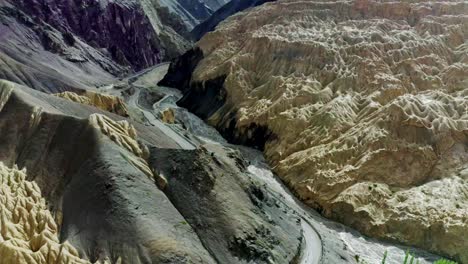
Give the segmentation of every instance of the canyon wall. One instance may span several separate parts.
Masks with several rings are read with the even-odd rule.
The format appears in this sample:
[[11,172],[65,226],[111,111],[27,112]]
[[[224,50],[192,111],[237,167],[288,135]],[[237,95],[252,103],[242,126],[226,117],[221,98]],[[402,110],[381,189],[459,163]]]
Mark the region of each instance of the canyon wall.
[[[135,0],[106,1],[98,0],[77,1],[71,0],[64,1],[48,0],[23,0],[12,2],[17,9],[22,11],[31,17],[35,23],[44,23],[60,31],[66,44],[73,45],[74,40],[73,36],[78,37],[93,47],[107,50],[114,61],[121,65],[130,66],[137,70],[149,67],[163,60],[165,49],[176,48],[177,43],[171,43],[174,47],[167,46],[163,46],[139,2]],[[54,43],[49,43],[50,49],[54,48]],[[44,41],[48,41],[47,36],[43,36]]]
[[213,31],[219,23],[220,23],[230,16],[246,9],[260,5],[266,2],[270,2],[275,0],[241,0],[239,1],[231,1],[220,8],[210,16],[210,17],[203,21],[192,29],[191,33],[194,39],[198,40],[202,37],[208,32]]
[[181,54],[191,46],[188,28],[177,14],[169,12],[168,8],[153,1],[122,0],[116,1],[90,0],[85,1],[29,0],[11,1],[5,0],[0,2],[0,78],[20,83],[39,90],[53,93],[79,89],[88,89],[110,83],[117,78],[167,60]]
[[161,6],[168,8],[169,11],[179,16],[186,26],[189,31],[207,19],[216,11],[223,6],[229,2],[229,0],[164,0],[160,1],[150,0],[139,0],[142,2],[147,2],[156,3]]
[[204,118],[233,142],[252,144],[263,150],[276,172],[303,201],[326,216],[340,221],[372,236],[416,246],[468,263],[468,125],[468,3],[464,1],[377,1],[367,0],[345,1],[307,1],[281,0],[257,7],[230,17],[198,42],[195,48],[175,61],[161,84],[176,87],[185,92],[180,105]]

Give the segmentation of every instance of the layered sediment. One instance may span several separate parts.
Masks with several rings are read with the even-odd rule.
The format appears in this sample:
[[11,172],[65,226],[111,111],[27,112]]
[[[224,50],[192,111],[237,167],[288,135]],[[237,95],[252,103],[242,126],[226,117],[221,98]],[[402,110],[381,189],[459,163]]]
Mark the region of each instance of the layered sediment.
[[[355,1],[304,1],[282,0],[263,5],[232,16],[198,42],[197,47],[174,63],[162,84],[183,88],[184,96],[180,104],[207,120],[233,142],[255,144],[262,149],[278,174],[302,200],[325,215],[354,227],[370,235],[424,248],[468,263],[468,173],[468,78],[467,42],[468,38],[468,4],[463,1],[420,1],[402,2],[365,0]],[[200,97],[210,104],[200,104]]]

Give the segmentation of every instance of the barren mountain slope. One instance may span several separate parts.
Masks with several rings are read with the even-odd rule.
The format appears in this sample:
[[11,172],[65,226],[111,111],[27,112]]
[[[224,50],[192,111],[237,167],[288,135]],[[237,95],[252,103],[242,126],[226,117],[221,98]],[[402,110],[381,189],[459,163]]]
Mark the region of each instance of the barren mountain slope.
[[162,1],[154,0],[139,0],[143,3],[150,3],[155,4],[162,6],[167,7],[169,12],[177,15],[183,21],[189,31],[190,30],[211,16],[213,12],[217,10],[224,5],[230,1],[226,0],[160,0]]
[[133,71],[149,67],[183,53],[190,45],[188,38],[188,29],[179,17],[156,3],[144,6],[145,1],[131,0],[105,1],[101,0],[78,1],[33,0],[1,0],[0,8],[0,78],[24,84],[35,89],[51,92],[57,92],[76,88],[87,89],[112,82],[116,76],[121,76]]
[[197,48],[184,55],[172,65],[162,84],[183,88],[184,96],[180,104],[214,124],[231,141],[256,145],[262,149],[281,178],[307,203],[327,216],[352,226],[370,235],[418,246],[468,263],[468,132],[468,3],[464,1],[308,1],[280,0],[234,15],[219,25],[215,32],[209,33],[197,44]]
[[[302,238],[299,217],[263,186],[253,181],[247,169],[247,162],[238,151],[223,147],[200,146],[196,149],[184,149],[169,135],[157,127],[144,125],[85,104],[79,104],[0,79],[0,179],[3,184],[0,190],[1,216],[0,254],[5,262],[17,257],[24,263],[81,263],[83,259],[91,262],[120,263],[269,263],[288,263],[300,253]],[[27,170],[27,174],[13,169],[16,165]]]
[[195,40],[199,40],[202,37],[208,32],[213,31],[217,25],[230,16],[234,14],[242,11],[249,8],[263,4],[263,3],[272,1],[274,0],[240,0],[236,1],[231,1],[220,8],[215,12],[207,19],[193,28],[191,32],[192,35]]

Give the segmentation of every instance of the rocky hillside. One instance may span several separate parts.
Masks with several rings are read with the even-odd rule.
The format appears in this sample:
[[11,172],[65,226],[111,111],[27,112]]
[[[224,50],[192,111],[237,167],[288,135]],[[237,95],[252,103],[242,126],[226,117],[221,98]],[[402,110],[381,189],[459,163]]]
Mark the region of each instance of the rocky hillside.
[[198,40],[202,37],[208,32],[213,31],[219,23],[220,23],[230,16],[235,14],[246,9],[260,5],[266,2],[270,2],[275,0],[240,0],[238,1],[231,1],[220,8],[208,18],[201,23],[194,27],[191,33],[194,39]]
[[302,200],[326,216],[354,227],[372,236],[418,246],[468,263],[468,114],[468,3],[464,1],[379,1],[367,0],[345,1],[309,1],[279,0],[232,16],[198,42],[197,47],[184,55],[171,65],[169,73],[161,84],[182,88],[185,97],[178,103],[204,118],[233,142],[254,145],[262,149],[278,174]]
[[59,243],[58,232],[58,227],[51,213],[47,208],[45,199],[42,198],[40,190],[37,184],[26,180],[26,170],[19,171],[17,167],[9,168],[0,162],[0,180],[2,184],[0,188],[0,196],[2,215],[2,231],[0,235],[1,241],[9,241],[6,243],[0,243],[0,255],[2,259],[2,263],[8,264],[27,263],[38,263],[42,262],[51,263],[89,263],[79,258],[77,250],[67,242],[63,243]]
[[168,8],[169,12],[178,15],[185,24],[189,30],[196,26],[207,19],[216,11],[221,7],[228,3],[228,0],[176,0],[178,1],[170,0],[164,0],[160,1],[150,0],[140,0],[142,3],[147,2],[162,6]]
[[[145,125],[91,106],[86,102],[81,104],[70,101],[71,96],[60,97],[46,94],[6,81],[0,81],[0,181],[1,218],[0,253],[3,263],[146,263],[288,263],[298,257],[303,240],[299,217],[267,189],[253,180],[247,169],[248,164],[239,151],[219,145],[201,144],[185,149],[161,128]],[[92,104],[102,107],[105,100],[94,100]],[[79,95],[90,100],[91,96]]]
[[124,0],[114,1],[92,0],[83,1],[29,0],[13,1],[5,0],[0,2],[0,78],[6,79],[27,85],[36,89],[51,92],[70,90],[74,88],[88,88],[108,83],[117,76],[123,75],[149,67],[183,53],[190,45],[188,29],[179,16],[156,4],[148,6],[137,0]]

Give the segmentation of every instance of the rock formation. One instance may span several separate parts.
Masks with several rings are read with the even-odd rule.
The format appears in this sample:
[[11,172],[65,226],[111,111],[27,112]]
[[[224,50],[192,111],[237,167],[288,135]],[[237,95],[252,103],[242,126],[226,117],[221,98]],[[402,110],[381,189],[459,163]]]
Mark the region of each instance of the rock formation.
[[[151,5],[157,5],[162,7],[167,8],[167,13],[171,13],[179,16],[181,21],[183,21],[189,31],[196,26],[207,19],[211,16],[213,12],[217,10],[224,5],[230,1],[226,0],[171,0],[164,0],[160,1],[150,0],[139,0],[143,3],[147,3]],[[165,22],[165,18],[161,17],[160,21]]]
[[456,259],[464,263],[468,262],[468,92],[468,4],[464,1],[410,1],[406,2],[362,0],[350,1],[309,1],[279,0],[232,16],[198,42],[197,47],[183,56],[172,65],[162,84],[181,88],[185,92],[180,105],[199,115],[218,128],[229,140],[239,143],[255,144],[262,149],[278,174],[302,200],[325,215],[354,227],[372,236],[397,241],[427,249]]
[[87,1],[27,0],[5,0],[0,2],[0,73],[0,78],[27,85],[38,90],[54,93],[79,89],[86,89],[112,82],[117,77],[146,68],[181,54],[190,47],[188,28],[177,14],[172,13],[155,1],[123,0],[114,1],[94,0]]
[[161,120],[166,123],[172,124],[175,123],[175,113],[173,109],[169,108],[160,112],[161,114]]
[[207,33],[214,30],[216,26],[230,16],[249,8],[254,7],[268,2],[275,1],[273,0],[242,0],[238,1],[231,1],[220,8],[208,18],[201,23],[194,27],[191,32],[192,35],[195,40],[199,40],[202,37]]
[[151,156],[148,163],[156,172],[166,177],[168,181],[165,192],[174,205],[178,208],[190,225],[196,230],[197,234],[219,263],[290,263],[299,252],[301,233],[299,226],[300,222],[290,209],[283,208],[283,212],[279,214],[278,209],[282,207],[279,201],[263,186],[255,184],[253,180],[245,175],[247,164],[238,151],[217,145],[205,145],[195,150],[185,151],[174,149],[167,149],[161,150],[150,148]]
[[[25,249],[15,249],[16,255],[39,258],[49,252],[61,257],[67,263],[80,263],[78,257],[88,262],[125,263],[250,263],[288,263],[298,254],[301,243],[301,231],[298,217],[275,196],[251,179],[246,167],[246,162],[238,152],[216,145],[203,147],[193,150],[182,149],[172,138],[156,127],[146,126],[94,107],[50,95],[10,82],[1,80],[0,86],[0,159],[8,168],[17,165],[28,170],[27,179],[38,185],[32,189],[36,198],[40,188],[43,199],[40,203],[40,209],[49,210],[55,221],[39,222],[36,231],[50,238],[52,242],[39,241],[31,246],[41,236],[30,233],[24,234],[18,229],[14,235]],[[44,245],[38,253],[28,253],[36,245]],[[21,207],[12,211],[13,222]],[[5,205],[14,207],[16,203],[9,202]],[[70,243],[61,246],[57,241]],[[25,202],[26,212],[31,206]],[[30,196],[31,192],[26,188],[25,193]],[[2,238],[6,240],[6,235],[2,232]],[[36,263],[27,259],[25,263]],[[28,182],[24,186],[34,186]],[[7,230],[2,225],[1,232]],[[25,233],[29,227],[25,224]],[[0,165],[0,172],[5,170]],[[44,263],[40,258],[37,263]]]
[[[63,41],[71,47],[75,44],[76,38],[80,38],[95,48],[106,49],[110,54],[112,59],[121,65],[131,66],[138,70],[155,64],[163,59],[164,49],[174,48],[168,46],[162,47],[158,38],[158,32],[152,29],[152,25],[138,1],[132,0],[104,1],[100,0],[82,1],[30,0],[12,1],[16,10],[21,10],[30,17],[32,23],[37,24],[46,23],[61,33]],[[42,40],[46,48],[53,52],[60,52],[60,48],[55,41],[54,36],[48,35],[47,28],[43,33]]]
[[51,213],[47,208],[45,199],[41,196],[41,192],[37,184],[26,180],[26,170],[18,170],[17,167],[9,168],[0,162],[0,209],[1,214],[0,249],[1,262],[4,264],[37,264],[41,263],[60,264],[70,263],[77,264],[81,263],[84,264],[89,262],[79,258],[78,251],[67,242],[61,243],[59,240],[59,229]]
[[55,94],[53,95],[63,98],[67,99],[71,101],[96,107],[105,111],[117,114],[124,117],[128,117],[129,113],[126,105],[123,100],[119,97],[111,95],[107,95],[95,92],[89,91],[84,91],[79,95],[73,92],[66,92]]

